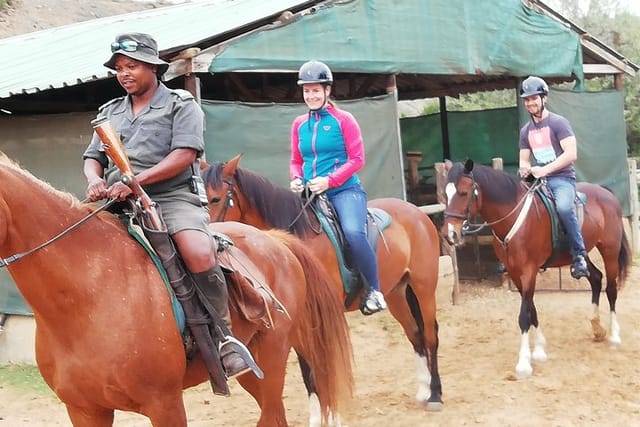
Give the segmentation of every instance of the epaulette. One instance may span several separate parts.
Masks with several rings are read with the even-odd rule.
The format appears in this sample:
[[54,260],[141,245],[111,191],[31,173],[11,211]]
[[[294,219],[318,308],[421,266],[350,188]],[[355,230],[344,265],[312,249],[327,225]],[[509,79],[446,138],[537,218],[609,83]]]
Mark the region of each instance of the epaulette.
[[178,96],[181,100],[185,101],[189,100],[194,99],[194,97],[189,91],[182,89],[170,89],[170,92]]
[[98,111],[101,111],[110,105],[120,101],[124,100],[125,96],[121,96],[113,99],[101,105],[98,109]]

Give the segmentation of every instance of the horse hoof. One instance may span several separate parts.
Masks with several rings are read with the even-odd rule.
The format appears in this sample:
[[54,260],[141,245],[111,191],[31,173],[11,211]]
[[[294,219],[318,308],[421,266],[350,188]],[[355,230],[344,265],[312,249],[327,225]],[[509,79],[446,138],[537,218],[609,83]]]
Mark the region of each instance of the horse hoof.
[[532,354],[532,360],[539,363],[543,363],[547,361],[548,357],[546,353],[543,349],[535,349]]
[[516,369],[516,377],[519,379],[524,379],[530,377],[532,374],[533,370],[531,366],[517,366]]
[[426,408],[427,412],[441,412],[444,406],[443,402],[427,402],[426,404]]
[[610,340],[609,343],[610,348],[614,349],[618,349],[621,345],[621,340]]

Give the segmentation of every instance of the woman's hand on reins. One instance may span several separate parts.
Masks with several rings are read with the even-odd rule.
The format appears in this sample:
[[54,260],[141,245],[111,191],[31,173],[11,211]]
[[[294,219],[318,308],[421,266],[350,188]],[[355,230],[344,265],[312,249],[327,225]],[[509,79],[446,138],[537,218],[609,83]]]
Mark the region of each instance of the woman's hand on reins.
[[317,195],[322,193],[326,191],[329,187],[329,181],[328,177],[316,177],[311,179],[308,184],[309,188],[312,193]]
[[300,193],[304,190],[304,186],[301,179],[300,178],[296,178],[290,182],[290,189],[291,191],[296,193]]

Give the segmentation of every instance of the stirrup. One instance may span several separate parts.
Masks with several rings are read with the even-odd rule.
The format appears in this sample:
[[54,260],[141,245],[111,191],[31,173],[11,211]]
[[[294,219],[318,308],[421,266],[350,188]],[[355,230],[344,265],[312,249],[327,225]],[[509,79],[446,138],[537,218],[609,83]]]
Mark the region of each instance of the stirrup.
[[231,348],[229,352],[233,352],[239,355],[245,362],[257,378],[262,379],[264,378],[264,374],[255,361],[252,356],[247,347],[240,341],[236,338],[230,335],[226,335],[219,345],[219,351],[222,356],[223,352],[223,348],[226,346],[230,346]]

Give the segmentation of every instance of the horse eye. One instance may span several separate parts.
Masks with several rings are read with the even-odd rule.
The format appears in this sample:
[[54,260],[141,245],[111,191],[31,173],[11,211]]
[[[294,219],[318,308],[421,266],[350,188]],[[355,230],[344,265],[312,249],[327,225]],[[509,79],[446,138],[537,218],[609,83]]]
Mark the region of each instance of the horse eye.
[[468,192],[466,191],[463,191],[459,192],[459,195],[462,197],[466,197],[468,194]]
[[219,197],[214,197],[210,200],[209,204],[216,204],[220,202],[221,200],[221,198]]

